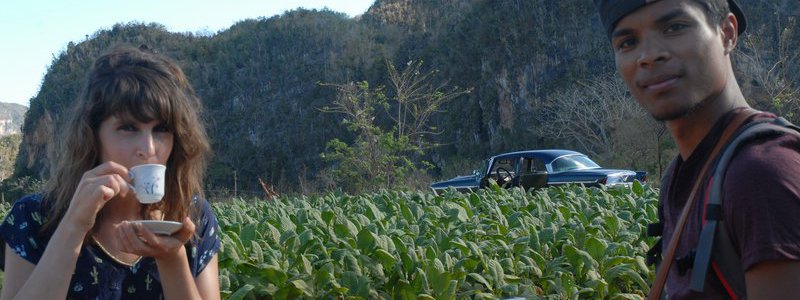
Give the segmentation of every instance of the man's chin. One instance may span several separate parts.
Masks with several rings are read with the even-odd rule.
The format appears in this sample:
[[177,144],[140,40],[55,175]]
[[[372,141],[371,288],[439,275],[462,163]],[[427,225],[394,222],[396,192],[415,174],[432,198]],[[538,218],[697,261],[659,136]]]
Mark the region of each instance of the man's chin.
[[651,116],[657,121],[671,121],[683,118],[689,114],[689,110],[681,110],[683,111],[665,112],[651,113]]
[[677,107],[660,107],[660,109],[657,107],[651,107],[647,110],[653,118],[658,121],[671,121],[681,119],[686,117],[692,114],[705,105],[707,101],[701,101],[694,103],[687,103],[683,106]]

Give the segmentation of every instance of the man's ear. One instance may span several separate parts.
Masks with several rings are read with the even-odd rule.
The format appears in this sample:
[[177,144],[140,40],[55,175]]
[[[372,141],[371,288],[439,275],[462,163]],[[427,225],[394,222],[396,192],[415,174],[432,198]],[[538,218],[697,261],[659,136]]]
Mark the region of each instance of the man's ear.
[[734,50],[736,45],[738,41],[738,21],[733,13],[728,13],[727,17],[722,21],[721,25],[721,29],[723,41],[724,48],[726,53],[730,53]]

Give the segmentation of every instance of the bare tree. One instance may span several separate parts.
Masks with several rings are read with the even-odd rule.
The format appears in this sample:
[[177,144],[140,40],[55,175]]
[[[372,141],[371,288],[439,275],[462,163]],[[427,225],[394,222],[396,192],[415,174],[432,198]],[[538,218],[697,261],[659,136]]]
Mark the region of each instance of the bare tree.
[[565,147],[574,147],[606,164],[628,166],[651,169],[657,169],[662,163],[662,143],[664,136],[663,124],[652,119],[629,94],[628,90],[617,74],[606,74],[590,80],[577,82],[569,88],[550,95],[544,102],[542,113],[544,120],[543,125],[530,131]]
[[435,84],[431,78],[439,71],[435,70],[424,73],[421,69],[423,64],[421,60],[408,62],[406,68],[400,71],[387,59],[388,74],[391,86],[395,93],[393,100],[395,113],[390,115],[395,124],[398,136],[405,136],[422,148],[428,148],[426,136],[441,134],[441,132],[431,124],[430,119],[435,113],[441,112],[441,105],[472,90],[470,89],[461,89],[457,87],[448,87],[446,82]]
[[544,103],[543,114],[548,119],[547,126],[534,129],[546,137],[558,140],[563,140],[575,142],[578,147],[594,156],[608,157],[615,150],[614,131],[634,116],[643,115],[643,111],[636,102],[631,99],[625,86],[613,73],[593,80],[577,82],[570,88],[550,95]]
[[800,120],[797,113],[800,108],[800,92],[798,68],[800,64],[800,53],[797,49],[800,44],[795,38],[797,27],[796,21],[792,18],[786,20],[776,17],[777,27],[780,31],[776,41],[769,40],[764,26],[754,33],[742,37],[744,49],[737,54],[737,67],[743,73],[745,93],[755,106],[761,109],[772,110],[794,121]]

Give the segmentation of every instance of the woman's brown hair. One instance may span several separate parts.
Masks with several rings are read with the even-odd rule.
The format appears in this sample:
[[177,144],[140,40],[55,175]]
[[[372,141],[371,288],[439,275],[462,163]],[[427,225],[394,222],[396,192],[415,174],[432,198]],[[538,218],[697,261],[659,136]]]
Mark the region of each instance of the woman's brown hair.
[[189,214],[193,197],[203,198],[203,178],[210,151],[207,135],[200,117],[202,113],[202,104],[179,66],[167,57],[156,53],[146,47],[116,46],[96,60],[87,78],[82,94],[75,102],[60,137],[60,149],[52,154],[52,173],[45,187],[44,207],[50,209],[43,230],[53,230],[60,222],[69,206],[74,193],[84,173],[102,163],[100,144],[97,133],[100,123],[111,116],[132,119],[142,122],[159,121],[164,122],[174,136],[174,146],[167,162],[166,186],[165,195],[161,202],[145,206],[141,212],[143,218],[147,218],[153,210],[160,210],[165,220],[181,221]]

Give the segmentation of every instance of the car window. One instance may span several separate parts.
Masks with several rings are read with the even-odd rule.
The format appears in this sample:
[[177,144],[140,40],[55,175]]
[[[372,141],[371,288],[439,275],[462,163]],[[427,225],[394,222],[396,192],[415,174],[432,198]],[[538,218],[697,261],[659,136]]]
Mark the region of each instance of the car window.
[[537,172],[546,171],[546,168],[543,162],[538,159],[534,158],[524,158],[522,167],[521,172],[524,173],[530,173]]
[[492,173],[496,173],[497,171],[498,170],[502,168],[506,171],[514,173],[515,169],[515,163],[514,165],[515,160],[511,159],[497,159],[492,167]]
[[584,155],[570,155],[561,157],[553,161],[551,165],[554,172],[561,172],[573,170],[578,170],[600,168],[600,166]]

